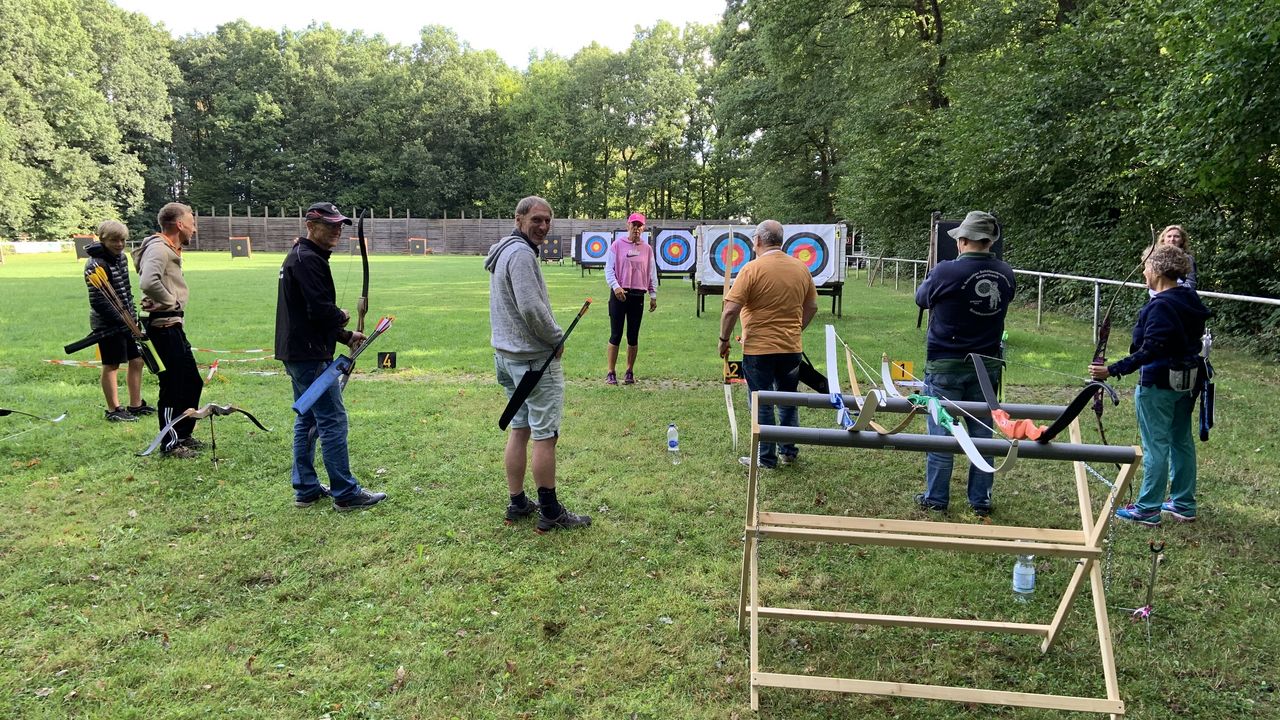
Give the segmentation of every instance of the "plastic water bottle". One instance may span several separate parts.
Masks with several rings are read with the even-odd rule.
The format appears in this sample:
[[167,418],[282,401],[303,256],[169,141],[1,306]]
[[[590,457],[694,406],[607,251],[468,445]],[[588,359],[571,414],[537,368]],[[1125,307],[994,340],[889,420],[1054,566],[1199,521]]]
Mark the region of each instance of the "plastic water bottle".
[[677,465],[681,463],[681,457],[679,443],[677,426],[674,424],[669,424],[667,432],[667,447],[670,460],[673,465]]
[[1034,593],[1036,578],[1036,573],[1033,555],[1018,555],[1013,569],[1012,582],[1012,587],[1016,600],[1023,603],[1028,602]]

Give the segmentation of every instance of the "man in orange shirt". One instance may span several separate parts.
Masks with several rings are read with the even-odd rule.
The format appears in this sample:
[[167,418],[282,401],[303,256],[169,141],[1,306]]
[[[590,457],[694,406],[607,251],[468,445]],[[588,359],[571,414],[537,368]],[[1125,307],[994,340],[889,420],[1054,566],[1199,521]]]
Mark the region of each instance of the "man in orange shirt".
[[[729,355],[729,340],[741,314],[742,322],[743,368],[750,391],[797,391],[802,349],[802,331],[817,313],[816,287],[804,263],[782,252],[783,226],[775,220],[766,220],[758,225],[752,238],[756,258],[747,264],[725,296],[719,339],[719,353],[723,358]],[[762,443],[759,452],[759,465],[770,470],[780,462],[786,466],[795,461],[798,451],[795,444]],[[779,409],[776,423],[774,406],[761,404],[757,409],[757,421],[763,425],[798,426],[798,412],[795,406]],[[748,465],[751,458],[743,457],[739,461]]]

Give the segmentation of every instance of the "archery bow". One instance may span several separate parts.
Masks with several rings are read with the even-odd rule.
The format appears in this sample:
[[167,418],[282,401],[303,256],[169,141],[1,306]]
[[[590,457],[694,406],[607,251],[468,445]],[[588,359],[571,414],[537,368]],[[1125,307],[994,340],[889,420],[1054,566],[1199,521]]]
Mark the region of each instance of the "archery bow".
[[[364,330],[365,319],[368,309],[369,279],[369,268],[367,246],[363,228],[364,220],[370,214],[367,208],[360,213],[357,224],[357,237],[361,255],[363,277],[361,294],[357,301],[357,321],[356,332],[363,334]],[[340,391],[344,390],[354,368],[354,361],[339,380],[339,387]]]
[[165,437],[172,433],[175,426],[186,419],[199,419],[210,418],[214,416],[229,416],[235,413],[243,414],[260,429],[266,432],[272,432],[269,428],[265,427],[259,420],[246,410],[233,405],[219,405],[210,403],[198,409],[188,409],[165,426],[146,449],[137,454],[141,456],[147,456],[159,448]]
[[67,417],[66,412],[54,418],[48,418],[41,416],[17,410],[4,408],[0,408],[0,417],[15,414],[24,416],[43,421],[55,424],[59,423]]
[[[1097,341],[1091,364],[1096,365],[1105,365],[1108,345],[1111,328],[1111,314],[1120,293],[1138,270],[1144,267],[1147,260],[1150,256],[1157,244],[1154,226],[1151,226],[1152,243],[1138,265],[1132,269],[1116,289],[1100,323],[1098,329]],[[1094,395],[1092,406],[1100,438],[1103,444],[1108,444],[1102,419],[1104,411],[1104,391],[1100,388]],[[1119,402],[1118,396],[1112,390],[1111,397],[1114,405],[1118,406]]]

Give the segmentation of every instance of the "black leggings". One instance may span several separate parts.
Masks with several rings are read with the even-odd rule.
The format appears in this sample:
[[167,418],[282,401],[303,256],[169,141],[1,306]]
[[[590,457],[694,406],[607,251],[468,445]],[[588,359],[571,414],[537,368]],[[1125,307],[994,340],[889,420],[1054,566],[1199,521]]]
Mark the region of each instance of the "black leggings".
[[625,319],[628,346],[634,346],[638,345],[639,332],[644,310],[645,292],[641,290],[626,290],[626,300],[621,301],[617,299],[616,295],[611,294],[608,307],[611,329],[609,344],[616,346],[620,345]]
[[[203,382],[182,324],[161,328],[150,326],[148,333],[155,351],[167,369],[158,375],[159,392],[156,404],[158,409],[157,418],[161,429],[186,410],[198,408],[203,388]],[[166,439],[164,448],[168,449],[178,440],[190,437],[196,423],[195,419],[185,419],[175,426],[176,437],[172,435]]]

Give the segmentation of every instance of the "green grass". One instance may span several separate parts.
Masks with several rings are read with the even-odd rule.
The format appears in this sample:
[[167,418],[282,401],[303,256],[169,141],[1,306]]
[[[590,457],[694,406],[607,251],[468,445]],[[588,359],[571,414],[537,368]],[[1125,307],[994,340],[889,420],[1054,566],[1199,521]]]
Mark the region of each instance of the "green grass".
[[[596,517],[587,531],[540,537],[529,526],[503,527],[502,433],[494,425],[505,399],[491,374],[486,275],[475,257],[372,258],[371,316],[395,314],[396,324],[375,349],[399,351],[399,371],[358,374],[348,389],[353,469],[364,484],[390,493],[390,501],[369,512],[342,516],[321,505],[301,511],[290,504],[290,386],[273,361],[225,364],[203,398],[245,406],[276,431],[265,435],[236,417],[217,421],[220,464],[135,457],[155,433],[154,423],[106,425],[96,371],[43,364],[88,330],[80,263],[63,257],[8,257],[0,268],[0,405],[70,418],[0,442],[0,718],[748,718],[747,638],[735,631],[745,481],[729,444],[715,346],[719,306],[696,319],[689,284],[664,283],[657,314],[646,315],[636,387],[606,388],[601,381],[608,318],[601,301],[581,322],[566,351],[567,401],[559,458],[561,497],[570,508]],[[1121,692],[1132,718],[1275,717],[1280,471],[1273,421],[1280,369],[1236,353],[1218,339],[1219,421],[1212,443],[1199,445],[1201,522],[1156,530],[1117,527],[1108,603],[1119,608],[1143,603],[1151,538],[1167,542],[1149,643],[1142,627],[1112,613]],[[1060,645],[1042,657],[1033,638],[762,621],[763,670],[1102,697],[1104,693],[1088,594],[1075,603]],[[1017,606],[1009,589],[1011,557],[767,542],[761,556],[763,602],[782,606],[1046,622],[1073,566],[1040,558],[1036,600]],[[764,476],[761,499],[766,509],[922,519],[910,501],[923,483],[921,455],[809,447],[799,466]],[[222,349],[271,347],[279,255],[240,260],[193,252],[185,257],[192,296],[187,329],[195,346]],[[805,337],[816,360],[827,321],[869,361],[883,352],[922,365],[923,339],[909,295],[852,278],[840,320],[823,311]],[[764,689],[761,718],[1050,718],[1060,713]],[[1070,527],[1077,522],[1069,464],[1025,461],[995,485],[998,523]],[[1080,376],[1092,348],[1086,324],[1048,314],[1040,329],[1026,307],[1010,316],[1012,359]],[[583,279],[575,267],[545,268],[556,314],[566,321],[586,296],[606,297],[600,272]],[[1007,400],[1065,402],[1076,388],[1068,378],[1014,365]],[[1105,415],[1112,443],[1136,442],[1131,382],[1124,382],[1125,402]],[[359,285],[358,259],[334,258],[339,297],[352,308]],[[663,449],[667,422],[679,423],[685,462],[673,468]],[[0,437],[31,427],[24,418],[0,418]],[[829,412],[803,409],[802,425],[827,426]],[[738,393],[739,423],[748,426],[745,393]]]

